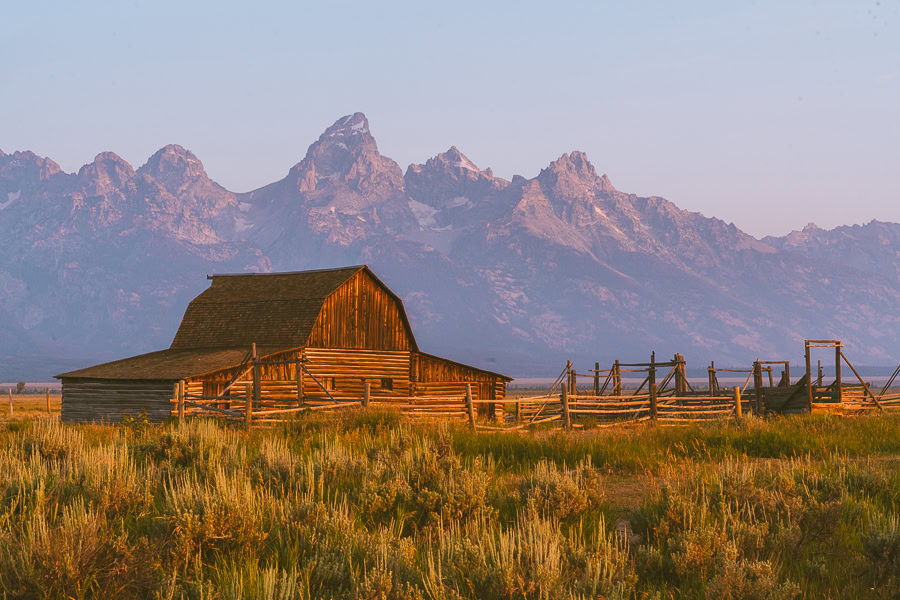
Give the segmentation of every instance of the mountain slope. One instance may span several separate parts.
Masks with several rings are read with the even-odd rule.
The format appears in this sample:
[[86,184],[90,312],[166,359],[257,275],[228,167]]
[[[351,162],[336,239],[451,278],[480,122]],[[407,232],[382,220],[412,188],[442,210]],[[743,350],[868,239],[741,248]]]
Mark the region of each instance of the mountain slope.
[[176,144],[162,148],[137,170],[113,153],[104,153],[74,174],[64,173],[54,162],[28,152],[0,153],[0,315],[7,334],[49,353],[105,358],[167,346],[189,299],[205,287],[205,273],[253,270],[289,270],[367,263],[403,298],[422,348],[517,375],[549,375],[566,357],[581,360],[643,359],[654,349],[662,356],[681,351],[693,362],[745,363],[758,357],[798,359],[804,337],[841,338],[858,363],[886,364],[900,360],[900,225],[878,222],[826,231],[813,227],[778,238],[758,240],[721,220],[686,211],[659,197],[640,197],[619,191],[581,152],[566,153],[532,178],[502,179],[477,166],[455,147],[405,170],[380,153],[365,116],[358,112],[335,121],[280,181],[245,194],[233,194],[209,178],[197,156]]

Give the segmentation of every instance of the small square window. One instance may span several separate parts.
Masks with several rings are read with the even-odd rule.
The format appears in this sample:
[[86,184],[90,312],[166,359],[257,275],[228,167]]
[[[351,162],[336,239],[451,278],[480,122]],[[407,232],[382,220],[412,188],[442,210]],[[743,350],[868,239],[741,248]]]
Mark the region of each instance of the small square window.
[[393,382],[391,378],[381,378],[381,389],[386,390],[393,390]]
[[326,390],[331,391],[336,389],[336,377],[324,377],[324,386]]

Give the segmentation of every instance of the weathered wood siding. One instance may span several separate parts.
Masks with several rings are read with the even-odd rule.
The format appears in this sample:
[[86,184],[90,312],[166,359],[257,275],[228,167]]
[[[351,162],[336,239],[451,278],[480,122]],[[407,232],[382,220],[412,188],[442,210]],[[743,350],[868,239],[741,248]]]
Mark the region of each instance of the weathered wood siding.
[[63,378],[62,383],[62,399],[61,420],[66,423],[103,422],[118,422],[129,415],[134,417],[145,415],[150,421],[159,422],[169,417],[173,407],[174,388],[175,382],[154,380],[119,380],[73,379]]
[[307,347],[382,350],[411,350],[415,345],[411,332],[405,320],[402,305],[377,282],[364,271],[360,271],[331,294],[325,301],[307,342]]
[[467,383],[472,384],[473,399],[501,399],[505,397],[506,387],[505,382],[497,375],[437,357],[415,352],[411,354],[410,367],[410,376],[413,395],[425,396],[464,395]]
[[[409,367],[410,353],[406,351],[378,351],[343,349],[307,348],[301,351],[308,373],[303,372],[301,376],[304,398],[325,398],[326,394],[310,375],[326,386],[334,398],[359,400],[362,396],[366,379],[370,384],[371,397],[409,396]],[[262,399],[284,399],[297,397],[297,371],[294,364],[276,365],[261,364],[260,369],[260,389]],[[228,381],[240,372],[237,368],[192,379],[186,382],[187,394],[220,395]],[[233,388],[236,393],[243,393],[244,385],[252,383],[252,372],[247,372],[240,377]],[[292,351],[266,357],[261,361],[293,361],[297,353]],[[392,389],[381,388],[383,379],[390,379]],[[217,394],[209,394],[214,389]]]
[[[250,366],[249,362],[242,366],[238,366],[210,374],[190,378],[185,381],[185,390],[187,394],[193,395],[214,396],[222,394],[227,383],[237,375],[241,375],[234,387],[235,391],[243,391],[244,385],[252,382],[252,372],[248,370]],[[279,382],[287,382],[293,384],[292,393],[296,397],[296,370],[294,365],[271,365],[261,364],[260,371],[261,387],[264,393],[267,387],[279,387],[271,384]],[[263,362],[277,362],[294,360],[299,350],[291,350],[268,356],[260,360]]]

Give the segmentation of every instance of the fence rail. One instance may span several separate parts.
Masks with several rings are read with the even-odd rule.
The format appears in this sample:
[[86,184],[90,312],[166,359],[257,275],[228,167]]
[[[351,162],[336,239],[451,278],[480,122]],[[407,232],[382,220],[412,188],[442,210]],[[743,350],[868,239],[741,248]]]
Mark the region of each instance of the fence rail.
[[[467,385],[465,395],[371,397],[368,383],[362,397],[298,398],[294,396],[255,398],[249,386],[232,389],[227,396],[209,396],[185,393],[176,386],[172,414],[182,419],[188,416],[223,418],[242,422],[247,426],[287,422],[296,415],[307,412],[338,411],[350,408],[388,408],[414,419],[457,420],[467,422],[472,429],[483,431],[515,431],[538,425],[559,425],[565,428],[614,427],[643,423],[673,425],[741,418],[757,412],[757,406],[750,397],[742,397],[741,387],[711,395],[660,396],[654,381],[647,391],[628,395],[570,394],[566,382],[558,385],[559,393],[515,398],[473,399],[471,385]],[[864,394],[844,394],[841,402],[817,402],[812,405],[813,412],[827,412],[844,416],[862,415],[877,412],[900,412],[900,394],[881,395],[877,404]],[[491,406],[495,417],[488,421],[477,417],[479,406]]]

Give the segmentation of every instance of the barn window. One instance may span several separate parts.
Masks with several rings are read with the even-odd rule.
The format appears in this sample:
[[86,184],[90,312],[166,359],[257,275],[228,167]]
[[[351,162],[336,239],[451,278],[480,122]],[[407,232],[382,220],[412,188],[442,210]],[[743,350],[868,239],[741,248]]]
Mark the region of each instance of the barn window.
[[381,378],[381,389],[386,390],[393,390],[393,382],[391,378]]
[[324,386],[326,390],[331,391],[336,389],[336,377],[324,377]]

